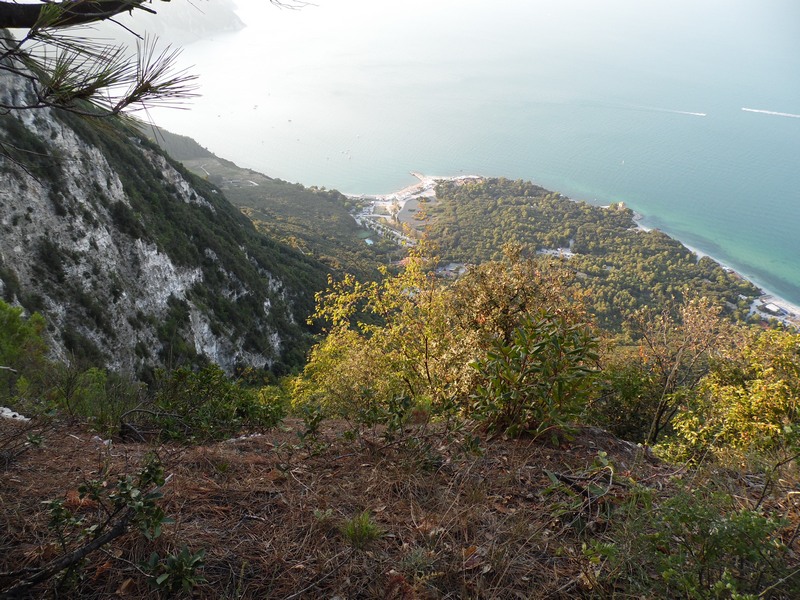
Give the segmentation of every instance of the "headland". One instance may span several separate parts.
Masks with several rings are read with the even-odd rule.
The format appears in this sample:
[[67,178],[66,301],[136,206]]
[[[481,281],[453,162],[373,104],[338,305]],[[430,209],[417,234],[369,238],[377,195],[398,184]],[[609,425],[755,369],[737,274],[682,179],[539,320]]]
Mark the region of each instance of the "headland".
[[[436,187],[439,182],[447,181],[464,183],[486,179],[481,175],[436,176],[425,175],[419,172],[410,172],[419,181],[398,191],[380,195],[346,194],[348,197],[362,201],[364,206],[354,217],[360,225],[381,235],[394,238],[398,243],[412,245],[416,242],[414,238],[406,233],[408,227],[419,228],[423,226],[415,218],[420,202],[436,202]],[[679,242],[696,256],[698,261],[706,256],[735,276],[749,282],[760,291],[760,295],[754,299],[750,307],[750,315],[756,315],[765,320],[773,319],[795,328],[800,327],[800,307],[764,288],[736,271],[724,262],[671,236]],[[642,215],[634,213],[632,225],[644,232],[653,229],[642,224]],[[537,249],[544,253],[563,252],[565,249]]]

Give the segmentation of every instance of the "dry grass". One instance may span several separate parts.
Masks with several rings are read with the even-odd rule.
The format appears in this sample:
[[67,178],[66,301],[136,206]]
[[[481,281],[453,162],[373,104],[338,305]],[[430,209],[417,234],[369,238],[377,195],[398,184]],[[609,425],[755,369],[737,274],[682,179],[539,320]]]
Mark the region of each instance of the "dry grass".
[[[57,429],[47,434],[44,446],[21,455],[3,472],[0,487],[0,571],[15,571],[40,564],[58,552],[47,529],[47,514],[42,502],[57,497],[72,499],[80,482],[133,471],[147,453],[156,450],[171,477],[164,490],[166,513],[177,520],[152,544],[132,532],[115,541],[111,548],[92,555],[83,570],[84,579],[60,590],[59,597],[157,596],[139,567],[153,549],[168,553],[187,545],[193,550],[206,549],[204,582],[194,590],[195,598],[381,598],[385,600],[440,598],[570,598],[595,595],[589,565],[580,552],[582,535],[605,530],[607,509],[624,496],[627,482],[633,479],[664,489],[676,471],[598,429],[587,428],[559,447],[532,441],[483,440],[481,454],[464,452],[463,439],[428,433],[422,445],[345,442],[342,423],[325,423],[317,448],[302,448],[293,430],[303,425],[290,421],[282,431],[200,447],[153,446],[115,442],[108,448],[85,431]],[[342,533],[342,524],[367,510],[383,535],[360,548],[353,547]],[[606,451],[616,469],[596,468],[598,451]],[[552,491],[553,477],[576,492]],[[602,495],[588,493],[590,482],[606,490]],[[92,506],[75,506],[76,510],[91,512]],[[0,579],[0,590],[11,582]]]

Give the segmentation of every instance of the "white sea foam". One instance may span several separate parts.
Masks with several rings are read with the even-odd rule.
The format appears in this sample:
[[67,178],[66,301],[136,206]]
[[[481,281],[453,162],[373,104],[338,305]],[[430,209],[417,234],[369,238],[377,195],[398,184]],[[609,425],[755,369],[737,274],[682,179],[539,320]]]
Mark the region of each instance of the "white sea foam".
[[796,114],[781,112],[772,111],[760,109],[746,108],[742,107],[742,111],[754,113],[766,114],[769,115],[785,117],[794,118],[800,118],[800,115]]

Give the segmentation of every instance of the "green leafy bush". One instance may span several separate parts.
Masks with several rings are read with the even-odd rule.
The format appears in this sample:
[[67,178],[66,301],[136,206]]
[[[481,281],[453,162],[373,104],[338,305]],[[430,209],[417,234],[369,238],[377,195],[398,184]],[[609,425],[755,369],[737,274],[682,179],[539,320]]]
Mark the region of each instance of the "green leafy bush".
[[678,597],[695,599],[756,597],[771,590],[788,594],[780,597],[799,597],[800,581],[796,581],[784,569],[786,548],[779,537],[783,521],[768,514],[737,506],[731,495],[700,488],[695,490],[683,490],[666,500],[652,512],[643,512],[637,521],[640,531],[633,544],[633,553],[627,558],[658,574],[658,579],[647,578],[636,582],[641,591],[661,597]]
[[[164,514],[162,489],[166,481],[162,464],[155,456],[149,455],[136,473],[119,475],[115,482],[109,477],[85,481],[78,488],[78,496],[50,500],[43,503],[49,514],[48,528],[55,539],[52,545],[58,554],[55,558],[50,557],[42,564],[3,575],[15,578],[15,582],[3,590],[2,598],[33,597],[33,589],[52,580],[54,596],[61,597],[67,583],[78,585],[90,579],[87,575],[88,557],[93,553],[107,547],[116,539],[126,535],[133,528],[138,529],[149,542],[161,536],[163,525],[175,522]],[[76,595],[83,597],[78,587]]]
[[537,314],[526,316],[512,334],[509,343],[499,338],[485,357],[472,363],[484,381],[475,394],[473,407],[476,416],[485,421],[489,428],[506,432],[513,436],[529,433],[538,434],[555,427],[564,427],[581,414],[588,396],[594,370],[591,364],[597,360],[597,341],[587,325],[570,323],[564,316],[556,313],[541,311]]
[[205,578],[198,572],[204,567],[205,550],[202,549],[195,553],[191,552],[188,547],[184,545],[179,552],[167,555],[163,560],[157,552],[153,552],[145,566],[145,570],[151,575],[153,585],[170,597],[181,591],[190,593],[195,586],[205,582]]
[[786,331],[764,331],[749,335],[743,344],[721,360],[717,360],[708,376],[704,378],[686,410],[680,412],[675,419],[675,445],[680,457],[711,455],[740,455],[794,449],[800,444],[800,429],[796,423],[800,414],[800,335]]
[[468,365],[475,357],[484,355],[496,339],[507,341],[526,314],[546,306],[565,323],[579,323],[582,314],[579,303],[567,303],[560,293],[568,274],[560,268],[522,257],[521,248],[509,244],[504,250],[504,259],[473,267],[457,281],[449,284],[434,273],[436,261],[430,257],[425,244],[420,242],[408,255],[402,271],[392,276],[386,269],[382,281],[362,283],[350,275],[340,282],[330,281],[328,289],[317,295],[317,310],[313,316],[326,324],[326,337],[313,348],[303,374],[295,379],[292,394],[294,403],[317,402],[330,411],[365,423],[398,412],[397,398],[408,398],[413,406],[425,406],[435,415],[466,409],[477,384],[478,373]]
[[117,431],[123,414],[139,405],[142,401],[143,385],[124,375],[97,368],[82,369],[76,365],[56,364],[50,367],[47,379],[50,391],[49,396],[53,405],[73,417],[81,417],[87,419],[95,430],[104,435],[111,435]]
[[[0,299],[0,368],[0,395],[0,400],[5,401],[12,400],[19,395],[19,384],[26,389],[41,379],[41,372],[45,363],[45,355],[47,348],[44,340],[45,322],[42,316],[36,313],[28,317],[24,317],[22,308],[11,306]],[[38,385],[35,391],[40,391]]]
[[241,386],[228,378],[218,365],[210,365],[197,372],[184,368],[178,369],[163,377],[155,399],[156,424],[165,438],[192,441],[223,439],[235,434],[243,427],[274,427],[283,418],[285,409],[281,400],[265,392],[261,394]]

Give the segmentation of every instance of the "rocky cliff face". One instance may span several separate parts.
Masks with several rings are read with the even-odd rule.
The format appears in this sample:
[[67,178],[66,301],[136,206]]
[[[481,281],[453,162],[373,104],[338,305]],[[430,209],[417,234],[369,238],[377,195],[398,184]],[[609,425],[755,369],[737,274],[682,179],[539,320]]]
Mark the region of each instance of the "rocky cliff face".
[[[301,359],[307,345],[308,333],[302,324],[313,300],[313,291],[324,283],[324,269],[298,253],[264,237],[209,184],[190,175],[142,138],[112,122],[100,127],[58,110],[15,111],[0,118],[0,297],[46,316],[53,353],[64,358],[84,356],[119,370],[137,372],[159,366],[210,360],[230,371],[241,365],[281,371]],[[0,97],[24,94],[26,89],[7,74],[0,73]]]

